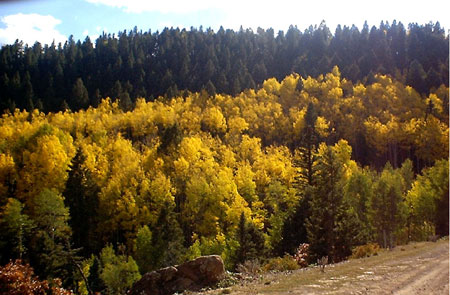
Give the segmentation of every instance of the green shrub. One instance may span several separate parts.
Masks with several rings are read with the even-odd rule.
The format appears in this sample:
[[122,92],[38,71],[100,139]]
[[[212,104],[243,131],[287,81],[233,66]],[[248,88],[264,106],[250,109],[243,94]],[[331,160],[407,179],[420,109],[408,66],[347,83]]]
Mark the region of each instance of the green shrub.
[[285,255],[286,256],[269,259],[269,261],[263,266],[263,270],[266,271],[282,271],[295,270],[299,268],[299,265],[298,265],[296,260],[291,256],[287,254]]
[[111,245],[107,245],[100,253],[100,257],[102,268],[100,275],[101,280],[103,281],[107,289],[107,294],[114,295],[125,294],[128,289],[137,281],[141,278],[138,267],[134,259],[130,256],[126,256],[122,254],[116,255],[115,251]]
[[377,255],[380,249],[380,247],[378,244],[374,243],[369,243],[369,244],[358,246],[353,249],[351,258],[356,258],[354,259],[368,257],[375,255]]

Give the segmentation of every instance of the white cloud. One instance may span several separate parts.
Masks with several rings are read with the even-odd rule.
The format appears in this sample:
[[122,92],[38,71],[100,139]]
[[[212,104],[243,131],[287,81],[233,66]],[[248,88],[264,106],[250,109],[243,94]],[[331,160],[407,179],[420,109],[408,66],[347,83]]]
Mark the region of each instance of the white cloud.
[[19,13],[19,14],[5,16],[0,19],[0,21],[6,25],[6,28],[0,28],[0,44],[9,44],[14,43],[17,38],[27,44],[32,45],[37,41],[43,44],[51,44],[54,40],[56,44],[60,42],[64,43],[67,39],[67,36],[62,35],[55,27],[62,22],[50,15],[26,14]]
[[224,8],[229,2],[216,1],[206,0],[193,0],[189,1],[183,0],[154,1],[128,0],[127,1],[121,0],[85,0],[88,2],[96,4],[101,4],[109,6],[123,9],[127,12],[133,13],[148,12],[175,13],[183,14],[213,8]]

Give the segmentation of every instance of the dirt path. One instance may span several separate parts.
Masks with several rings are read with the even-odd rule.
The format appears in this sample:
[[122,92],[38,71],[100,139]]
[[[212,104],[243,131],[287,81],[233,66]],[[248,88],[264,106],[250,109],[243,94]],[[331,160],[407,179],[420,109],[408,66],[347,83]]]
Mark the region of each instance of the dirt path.
[[301,270],[288,274],[266,274],[254,282],[231,287],[225,290],[217,290],[206,293],[211,294],[252,294],[256,295],[263,294],[396,294],[400,295],[421,294],[449,294],[449,242],[441,240],[436,243],[431,242],[411,244],[406,246],[398,247],[391,251],[384,251],[377,256],[361,259],[356,259],[334,265],[327,266],[325,273],[321,273],[317,268],[310,268]]
[[378,290],[400,295],[421,294],[449,294],[449,247],[448,243],[441,243],[436,247],[417,256],[406,260],[402,260],[388,264],[388,267],[393,268],[398,263],[397,267],[403,270],[391,272],[387,281],[381,281],[378,285]]
[[449,290],[448,278],[449,274],[449,266],[448,260],[443,261],[439,261],[435,264],[428,263],[428,270],[432,270],[429,272],[421,272],[425,275],[419,274],[421,277],[414,280],[411,279],[407,281],[407,284],[403,283],[404,287],[397,291],[396,290],[396,294],[421,294],[426,292],[428,294],[448,294]]

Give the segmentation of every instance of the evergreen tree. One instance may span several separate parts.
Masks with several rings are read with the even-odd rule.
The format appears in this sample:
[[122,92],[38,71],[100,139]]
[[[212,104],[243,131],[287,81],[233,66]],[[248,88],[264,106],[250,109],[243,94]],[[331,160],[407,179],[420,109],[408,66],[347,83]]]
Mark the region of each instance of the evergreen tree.
[[88,92],[81,78],[77,78],[74,84],[73,84],[71,96],[71,105],[74,110],[79,110],[77,109],[85,108],[88,106],[89,100]]
[[60,109],[64,111],[69,111],[70,109],[69,105],[67,104],[66,100],[63,100],[61,104]]
[[411,86],[415,88],[420,94],[423,94],[427,92],[426,83],[427,75],[419,61],[415,60],[413,60],[410,64],[407,76],[406,83],[406,84]]
[[129,93],[126,90],[119,95],[119,104],[120,108],[124,111],[128,111],[132,110],[133,106]]
[[264,253],[264,237],[261,231],[257,229],[253,223],[247,221],[244,213],[241,213],[239,224],[236,236],[236,240],[239,242],[239,246],[236,252],[236,257],[235,266],[249,260],[257,259],[259,257]]
[[35,261],[37,266],[36,269],[37,273],[46,278],[69,278],[73,276],[66,271],[71,263],[67,254],[67,244],[71,237],[71,229],[68,224],[69,216],[69,210],[64,205],[64,200],[62,196],[53,191],[45,188],[39,195],[35,197],[32,218],[36,226],[32,243],[34,257],[32,257],[32,261]]
[[7,202],[0,213],[0,254],[0,261],[2,264],[7,262],[7,259],[15,258],[18,259],[23,259],[27,251],[27,241],[30,237],[31,232],[34,226],[32,222],[27,215],[23,213],[23,205],[16,199],[12,198],[8,198]]
[[313,188],[310,204],[311,215],[307,220],[307,228],[308,238],[310,245],[310,257],[311,261],[324,256],[329,256],[329,261],[336,262],[340,261],[351,254],[351,249],[354,244],[353,240],[356,233],[354,226],[354,215],[348,204],[343,200],[343,174],[342,163],[338,159],[332,147],[321,144],[319,152],[316,181]]
[[96,235],[96,230],[98,223],[98,207],[99,202],[98,197],[99,189],[93,180],[90,171],[84,167],[85,156],[80,148],[72,161],[71,167],[63,194],[65,197],[65,205],[69,208],[70,216],[69,224],[73,232],[73,241],[76,248],[82,248],[82,252],[83,256],[87,256],[91,253],[96,253],[100,250],[99,246],[99,242]]
[[167,203],[161,211],[155,226],[152,232],[153,255],[154,267],[157,268],[179,264],[184,250],[183,243],[184,243],[183,234],[171,205]]
[[298,166],[301,170],[300,179],[302,179],[305,184],[309,185],[313,185],[314,169],[315,155],[315,151],[319,143],[320,139],[315,127],[316,122],[317,118],[317,113],[313,103],[309,103],[305,115],[305,127],[301,135],[300,146],[299,151],[300,161],[298,162]]
[[206,92],[211,96],[214,96],[216,93],[216,89],[214,85],[211,81],[212,80],[208,80],[208,82],[205,87]]
[[309,243],[308,238],[306,224],[307,221],[310,216],[310,203],[312,191],[312,187],[307,185],[307,186],[302,187],[300,192],[301,196],[298,206],[295,209],[294,213],[287,218],[283,225],[282,234],[282,239],[278,245],[275,252],[280,256],[284,255],[286,253],[293,255],[298,246],[303,243]]
[[299,202],[293,214],[289,216],[283,225],[282,234],[282,241],[279,245],[277,251],[280,256],[286,253],[293,253],[300,244],[308,242],[308,238],[306,225],[311,213],[310,208],[311,197],[316,173],[316,164],[317,158],[316,154],[319,137],[316,131],[315,126],[317,115],[314,105],[310,103],[307,108],[305,115],[305,126],[300,137],[299,147],[295,151],[294,164],[297,170],[297,174],[295,178],[295,187],[299,196]]
[[440,74],[433,68],[430,68],[426,75],[426,89],[429,90],[433,88],[438,88],[442,83],[442,78]]
[[94,292],[99,292],[105,289],[105,286],[103,282],[100,278],[100,270],[101,272],[100,264],[101,264],[99,259],[97,256],[93,256],[93,260],[92,265],[89,270],[88,283],[89,281],[90,289]]
[[44,107],[41,99],[38,99],[36,103],[36,109],[37,109],[42,112],[43,110],[44,112]]
[[34,102],[33,104],[34,97],[34,93],[33,86],[31,80],[30,74],[27,70],[25,77],[23,81],[23,99],[25,106],[25,107],[29,112],[33,111],[34,107]]

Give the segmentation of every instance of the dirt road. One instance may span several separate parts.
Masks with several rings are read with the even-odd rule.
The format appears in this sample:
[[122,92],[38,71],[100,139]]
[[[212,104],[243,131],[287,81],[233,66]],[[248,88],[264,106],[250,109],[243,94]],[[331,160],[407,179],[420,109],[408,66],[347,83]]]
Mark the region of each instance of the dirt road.
[[360,278],[356,277],[354,286],[356,290],[346,289],[348,290],[339,290],[344,292],[351,291],[349,294],[396,294],[401,295],[424,294],[449,294],[449,245],[447,241],[435,245],[430,242],[430,248],[426,247],[416,255],[409,257],[401,257],[395,258],[391,261],[387,261],[379,265],[373,267],[373,274]]
[[[436,247],[432,248],[428,251],[425,251],[417,256],[397,261],[392,261],[385,266],[394,270],[383,276],[387,280],[382,280],[373,286],[373,291],[379,291],[378,294],[384,293],[392,293],[401,295],[412,294],[449,294],[449,247],[448,243],[441,243]],[[395,271],[396,267],[400,271]]]
[[384,251],[377,256],[361,259],[350,260],[339,264],[328,266],[323,274],[316,268],[309,268],[300,270],[287,274],[265,274],[255,282],[234,286],[225,290],[217,290],[207,293],[211,294],[297,294],[397,294],[401,295],[408,294],[449,294],[449,242],[441,240],[435,243],[429,242],[411,244],[406,246],[400,246],[391,251]]

